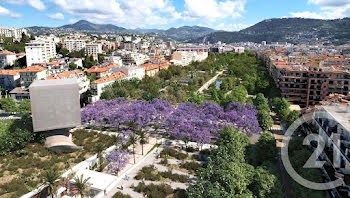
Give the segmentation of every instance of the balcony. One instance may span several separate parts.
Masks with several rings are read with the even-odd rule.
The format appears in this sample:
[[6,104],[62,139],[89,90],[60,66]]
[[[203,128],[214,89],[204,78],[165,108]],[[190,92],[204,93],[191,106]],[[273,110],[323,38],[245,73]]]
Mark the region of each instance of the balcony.
[[[326,128],[326,123],[323,124],[325,125],[322,125],[319,119],[314,119],[314,120],[317,124],[329,138],[330,140],[331,138],[332,133],[336,132],[334,131],[327,131]],[[341,145],[341,147],[339,147],[335,144],[333,142],[332,140],[331,144],[334,146],[332,147],[337,149],[341,152],[341,156],[344,157],[350,164],[350,159],[345,153],[344,149],[345,149],[344,145]]]

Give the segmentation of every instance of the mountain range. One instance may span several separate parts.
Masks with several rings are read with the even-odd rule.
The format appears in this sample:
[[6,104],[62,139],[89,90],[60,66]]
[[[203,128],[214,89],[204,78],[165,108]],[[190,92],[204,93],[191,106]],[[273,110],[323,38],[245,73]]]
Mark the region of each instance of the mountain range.
[[177,28],[171,28],[167,30],[155,29],[128,29],[110,24],[95,24],[85,20],[81,20],[75,23],[58,27],[41,27],[35,26],[26,28],[30,34],[39,35],[39,34],[56,33],[65,33],[78,32],[101,33],[131,33],[152,34],[150,33],[157,34],[161,37],[167,39],[171,39],[179,41],[185,41],[197,38],[203,36],[207,35],[216,31],[212,29],[204,27],[194,26],[185,26]]
[[54,33],[86,32],[95,33],[130,33],[153,34],[165,39],[171,39],[184,42],[207,43],[205,42],[215,43],[219,41],[227,43],[240,42],[259,42],[263,41],[272,42],[282,42],[301,43],[319,41],[331,42],[337,44],[341,44],[350,41],[350,18],[330,20],[295,18],[277,18],[265,20],[245,29],[236,32],[220,31],[209,28],[197,26],[185,26],[177,28],[171,28],[167,30],[155,29],[128,29],[110,24],[96,24],[83,20],[76,22],[76,23],[53,28],[47,27],[40,27],[36,26],[27,28],[28,32],[35,35],[39,34]]
[[327,42],[335,44],[343,44],[350,41],[350,18],[337,19],[333,20],[308,19],[302,18],[276,18],[262,21],[252,26],[237,32],[215,32],[192,40],[189,42],[206,42],[215,43],[219,41],[227,43],[242,42],[254,42],[259,43],[263,41],[272,42],[280,42],[303,43],[319,41]]

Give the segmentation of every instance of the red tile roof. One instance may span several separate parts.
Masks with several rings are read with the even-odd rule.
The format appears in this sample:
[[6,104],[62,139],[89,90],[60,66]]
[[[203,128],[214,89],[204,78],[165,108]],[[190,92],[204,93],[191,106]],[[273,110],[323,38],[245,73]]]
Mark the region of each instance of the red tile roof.
[[107,82],[114,81],[118,79],[121,79],[127,77],[123,72],[119,72],[112,74],[103,78],[101,78],[97,80],[94,81],[93,84],[99,84]]
[[32,67],[28,67],[20,71],[21,72],[40,72],[46,70],[46,69],[40,66],[30,66]]
[[20,71],[21,70],[0,70],[0,75],[19,75]]

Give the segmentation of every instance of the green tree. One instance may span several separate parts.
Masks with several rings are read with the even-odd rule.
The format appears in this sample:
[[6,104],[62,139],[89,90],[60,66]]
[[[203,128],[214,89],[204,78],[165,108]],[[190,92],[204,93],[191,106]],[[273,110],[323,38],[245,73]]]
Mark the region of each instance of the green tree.
[[232,93],[227,96],[226,99],[226,104],[228,104],[232,102],[238,102],[242,104],[245,104],[247,102],[247,98],[248,94],[246,88],[243,86],[242,85],[235,87],[232,91]]
[[147,142],[147,134],[144,130],[140,130],[138,133],[139,139],[140,145],[141,143],[142,151],[142,155],[144,155],[144,144],[148,143]]
[[138,141],[138,139],[136,135],[132,135],[129,137],[129,141],[131,145],[132,143],[133,152],[134,164],[136,164],[135,152],[135,148]]
[[60,53],[60,51],[62,48],[62,43],[57,43],[56,46],[56,53]]
[[246,88],[249,93],[253,93],[255,92],[255,88],[256,78],[254,75],[250,74],[251,75],[245,74],[242,78],[242,85]]
[[294,110],[290,112],[289,113],[286,120],[287,127],[288,127],[295,121],[301,117],[301,113],[298,111]]
[[105,55],[103,54],[98,54],[98,61],[100,64],[103,63]]
[[23,114],[27,113],[31,113],[31,103],[29,99],[23,99],[19,105],[19,107],[18,108],[20,113]]
[[202,94],[198,93],[196,93],[192,92],[187,100],[189,102],[194,103],[198,105],[199,105],[204,102],[204,98]]
[[259,121],[259,126],[265,131],[271,128],[272,127],[274,122],[271,116],[270,117],[270,112],[265,110],[259,110],[257,115],[258,123]]
[[65,57],[68,55],[69,51],[67,48],[61,48],[59,52],[59,54],[61,54]]
[[[254,178],[253,176],[252,183],[249,188],[257,198],[278,198],[283,197],[283,194],[280,189],[281,187],[277,176],[273,174],[268,170],[262,167],[258,167],[255,171]],[[270,164],[271,167],[274,164]]]
[[18,111],[18,107],[16,101],[12,98],[1,98],[0,101],[1,108],[6,112],[9,113],[14,113]]
[[89,182],[89,180],[92,178],[88,177],[90,178],[86,178],[84,179],[83,173],[82,175],[78,176],[77,176],[73,179],[74,181],[72,185],[73,185],[73,187],[77,188],[79,195],[80,193],[81,198],[85,197],[85,195],[89,192],[89,188],[91,185]]
[[56,169],[51,169],[46,171],[43,180],[44,178],[44,185],[47,185],[48,194],[53,198],[56,191],[56,184],[60,178],[60,174],[58,173]]
[[284,98],[274,98],[273,100],[273,104],[275,108],[275,111],[277,115],[282,122],[286,122],[287,120],[288,115],[290,111],[289,106],[290,108],[290,105],[288,101]]
[[77,65],[75,63],[71,62],[69,65],[69,69],[72,70],[73,70],[77,69]]
[[255,166],[260,166],[265,162],[269,162],[274,163],[278,154],[278,149],[276,146],[276,141],[272,133],[270,132],[264,132],[261,136],[256,144],[249,153],[249,161]]

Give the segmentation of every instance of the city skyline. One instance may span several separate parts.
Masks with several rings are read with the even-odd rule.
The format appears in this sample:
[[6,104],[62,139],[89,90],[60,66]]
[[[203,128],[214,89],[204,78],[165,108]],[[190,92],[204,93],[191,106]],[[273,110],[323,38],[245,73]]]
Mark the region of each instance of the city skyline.
[[350,16],[350,2],[346,0],[337,0],[333,1],[325,0],[302,0],[283,2],[276,0],[271,0],[267,2],[255,0],[209,0],[204,2],[197,0],[187,0],[173,1],[167,0],[145,1],[131,0],[133,1],[119,0],[112,0],[94,1],[82,0],[78,1],[62,0],[0,0],[0,18],[1,26],[16,27],[43,26],[54,27],[76,22],[80,20],[87,20],[94,23],[104,24],[108,23],[123,27],[132,29],[137,28],[150,28],[165,29],[187,25],[191,26],[196,25],[208,27],[219,30],[234,31],[240,30],[266,19],[272,18],[293,17],[298,17],[324,19],[329,19],[342,18]]

